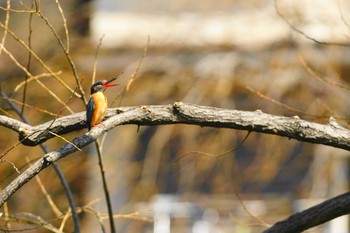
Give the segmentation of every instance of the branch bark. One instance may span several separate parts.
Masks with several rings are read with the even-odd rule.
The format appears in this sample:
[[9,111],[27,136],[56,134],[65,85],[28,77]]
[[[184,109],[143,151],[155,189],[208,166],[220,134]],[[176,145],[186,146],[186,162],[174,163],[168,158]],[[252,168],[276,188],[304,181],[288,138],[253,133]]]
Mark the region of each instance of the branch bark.
[[343,194],[327,200],[321,203],[303,211],[290,216],[286,219],[278,222],[271,227],[265,230],[263,233],[296,233],[301,232],[312,227],[316,226],[331,220],[337,217],[350,213],[350,192]]
[[[310,122],[302,120],[297,117],[290,117],[276,116],[264,113],[258,110],[253,112],[223,109],[205,106],[201,106],[177,102],[170,105],[154,106],[128,107],[109,109],[106,119],[100,127],[95,127],[90,131],[80,137],[73,139],[71,144],[69,143],[61,147],[56,150],[46,154],[16,178],[6,187],[0,193],[0,207],[18,190],[40,172],[54,162],[76,151],[77,147],[82,148],[94,141],[108,131],[119,125],[129,124],[144,125],[185,124],[213,127],[238,129],[278,135],[302,141],[327,145],[348,150],[350,150],[350,131],[340,126],[331,117],[328,124],[324,125]],[[51,122],[32,127],[21,122],[4,116],[0,116],[0,125],[4,126],[18,132],[23,144],[33,146],[43,142],[54,136],[49,131],[59,134],[63,134],[76,130],[85,128],[85,112],[63,117],[56,119],[50,128]],[[349,194],[341,196],[337,200],[341,204],[330,205],[326,205],[327,212],[333,210],[339,214],[332,215],[332,217],[350,212]],[[325,218],[315,221],[318,224],[322,223]],[[323,205],[315,208],[325,208]],[[341,207],[346,204],[345,208]]]
[[[205,106],[201,106],[177,102],[170,105],[160,105],[136,107],[125,107],[109,109],[107,114],[106,119],[111,119],[108,125],[105,121],[106,128],[110,129],[116,126],[114,121],[120,124],[153,125],[178,124],[187,124],[211,127],[227,128],[257,132],[276,135],[295,139],[301,141],[326,145],[347,150],[350,150],[350,131],[347,129],[338,125],[331,116],[329,123],[324,125],[303,120],[298,117],[291,117],[277,116],[264,113],[259,110],[255,111],[244,111],[223,109]],[[5,116],[0,116],[0,124],[19,133],[19,139],[24,145],[35,146],[51,138],[56,134],[60,135],[85,128],[85,112],[79,113],[59,118],[51,125],[51,121],[35,126],[31,126]],[[119,116],[128,112],[134,112],[133,117],[126,119],[122,122],[119,122]]]
[[108,131],[114,127],[130,120],[133,119],[134,115],[139,113],[139,109],[136,108],[131,110],[124,113],[118,114],[117,117],[112,117],[106,120],[100,127],[96,127],[92,128],[89,132],[85,134],[80,137],[73,139],[71,143],[68,143],[54,151],[48,153],[43,156],[26,170],[17,177],[7,186],[0,192],[0,207],[2,207],[7,200],[18,190],[25,184],[31,180],[35,176],[54,162],[78,150],[76,148],[82,148],[91,143]]

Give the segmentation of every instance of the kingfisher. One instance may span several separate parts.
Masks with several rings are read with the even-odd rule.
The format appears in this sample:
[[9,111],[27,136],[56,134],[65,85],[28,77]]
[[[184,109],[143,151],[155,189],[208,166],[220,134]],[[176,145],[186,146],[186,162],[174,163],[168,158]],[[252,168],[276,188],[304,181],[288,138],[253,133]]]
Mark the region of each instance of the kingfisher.
[[94,126],[97,125],[102,122],[103,119],[106,114],[108,105],[106,96],[103,92],[108,88],[120,85],[118,84],[112,84],[110,83],[117,79],[118,78],[113,78],[110,80],[100,80],[94,83],[91,87],[90,99],[86,107],[86,123],[89,130]]

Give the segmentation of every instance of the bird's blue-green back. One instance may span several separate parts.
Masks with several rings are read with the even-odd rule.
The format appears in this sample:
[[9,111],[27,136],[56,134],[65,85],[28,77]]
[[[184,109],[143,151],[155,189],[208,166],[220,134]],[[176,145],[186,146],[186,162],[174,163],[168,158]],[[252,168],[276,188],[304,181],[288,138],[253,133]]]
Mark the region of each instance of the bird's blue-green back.
[[88,127],[89,131],[91,128],[91,122],[93,114],[94,107],[94,103],[93,96],[91,96],[88,103],[86,107],[86,123]]

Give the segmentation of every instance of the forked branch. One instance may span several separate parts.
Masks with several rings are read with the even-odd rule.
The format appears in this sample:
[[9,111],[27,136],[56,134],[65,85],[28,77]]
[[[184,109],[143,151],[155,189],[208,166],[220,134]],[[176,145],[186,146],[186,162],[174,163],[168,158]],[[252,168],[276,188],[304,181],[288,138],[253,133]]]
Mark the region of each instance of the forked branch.
[[[100,129],[107,131],[119,125],[131,124],[140,125],[190,124],[205,127],[227,128],[278,135],[301,141],[326,145],[347,150],[350,150],[350,131],[339,125],[331,116],[328,124],[319,124],[303,120],[296,116],[290,117],[278,116],[264,113],[259,110],[255,111],[247,111],[231,110],[177,102],[170,105],[156,105],[150,106],[122,107],[109,109],[105,121]],[[0,116],[0,124],[19,133],[19,138],[24,145],[35,146],[55,136],[55,134],[60,135],[85,128],[85,111],[71,115],[57,118],[54,123],[50,121],[40,125],[34,126],[30,126],[18,121],[5,116]]]
[[[350,151],[350,131],[338,125],[332,117],[326,125],[301,120],[299,117],[290,117],[276,116],[264,113],[260,111],[245,111],[231,110],[176,102],[170,105],[161,105],[134,107],[128,107],[109,109],[106,119],[100,127],[95,127],[87,133],[75,139],[54,151],[48,153],[43,156],[15,179],[5,188],[0,193],[0,207],[18,190],[25,184],[30,181],[33,177],[54,162],[78,150],[77,148],[82,148],[94,141],[108,131],[119,125],[129,124],[142,125],[188,124],[201,126],[237,129],[272,134],[295,139],[301,141],[322,144],[344,149]],[[81,112],[73,115],[57,118],[53,124],[49,122],[33,127],[5,116],[0,116],[0,125],[4,126],[18,132],[23,144],[34,146],[53,137],[52,132],[59,134],[67,133],[76,130],[85,128],[85,113]],[[327,208],[334,208],[336,215],[328,216],[329,218],[350,212],[349,208],[344,208],[339,212],[339,205],[331,205],[327,203]],[[335,199],[338,201],[348,201],[348,194]],[[322,204],[320,208],[324,208]]]

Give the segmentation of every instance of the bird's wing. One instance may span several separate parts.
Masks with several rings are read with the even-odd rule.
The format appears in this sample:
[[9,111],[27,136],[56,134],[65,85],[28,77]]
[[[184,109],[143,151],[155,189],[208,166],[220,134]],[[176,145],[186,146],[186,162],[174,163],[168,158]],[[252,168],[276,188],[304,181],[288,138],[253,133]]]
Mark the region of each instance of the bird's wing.
[[94,106],[94,101],[92,96],[91,96],[88,103],[86,107],[86,123],[89,130],[91,129],[91,122],[93,114]]

